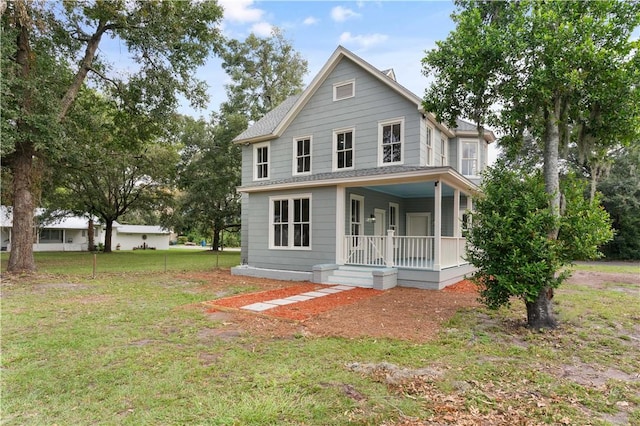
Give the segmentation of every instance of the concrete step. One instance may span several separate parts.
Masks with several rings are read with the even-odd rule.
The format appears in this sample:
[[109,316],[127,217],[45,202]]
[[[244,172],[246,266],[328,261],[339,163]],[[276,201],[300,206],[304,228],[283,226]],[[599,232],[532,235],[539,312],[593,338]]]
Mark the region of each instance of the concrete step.
[[327,280],[329,284],[339,284],[358,287],[371,288],[373,287],[373,276],[365,277],[344,276],[338,275],[331,275]]
[[338,269],[333,272],[334,277],[335,276],[349,277],[360,278],[367,278],[372,277],[372,272],[370,271],[345,270]]

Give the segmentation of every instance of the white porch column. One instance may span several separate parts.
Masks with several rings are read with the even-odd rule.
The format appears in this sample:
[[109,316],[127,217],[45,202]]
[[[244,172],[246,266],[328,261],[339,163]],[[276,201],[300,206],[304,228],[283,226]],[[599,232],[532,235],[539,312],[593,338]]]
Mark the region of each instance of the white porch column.
[[442,184],[439,180],[434,183],[434,212],[435,216],[434,225],[434,262],[433,269],[437,271],[441,270],[441,249],[442,209]]
[[461,227],[461,223],[463,216],[460,210],[460,190],[455,188],[454,193],[454,199],[453,212],[454,210],[453,218],[454,222],[453,227],[453,236],[457,238],[461,236],[461,232],[460,231]]
[[394,247],[395,231],[391,229],[387,230],[387,234],[385,252],[385,265],[388,267],[394,267]]
[[339,265],[344,265],[344,258],[345,260],[344,252],[345,226],[345,196],[346,192],[344,187],[338,186],[336,189],[336,209],[335,214],[336,234],[335,263]]
[[[471,194],[466,194],[467,205],[466,208],[467,211],[470,212],[472,211],[473,203]],[[469,222],[465,225],[469,226]],[[470,219],[467,220],[470,221]]]

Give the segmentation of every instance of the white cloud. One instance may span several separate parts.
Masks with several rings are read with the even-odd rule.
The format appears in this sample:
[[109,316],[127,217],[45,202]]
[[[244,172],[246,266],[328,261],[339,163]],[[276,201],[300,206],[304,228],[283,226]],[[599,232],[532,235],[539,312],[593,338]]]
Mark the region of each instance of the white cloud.
[[256,22],[261,20],[264,14],[264,10],[253,8],[253,0],[219,0],[219,4],[224,7],[224,18],[230,21],[239,23]]
[[340,35],[339,43],[345,45],[355,45],[362,49],[366,49],[372,46],[382,43],[388,39],[388,35],[376,33],[375,34],[359,35],[353,35],[349,32],[345,32]]
[[318,23],[319,21],[315,17],[311,16],[310,16],[305,19],[304,18],[303,24],[306,25],[313,25]]
[[261,22],[254,24],[251,29],[251,32],[255,34],[256,36],[261,37],[267,37],[271,36],[273,28],[274,27],[270,24],[266,22]]
[[360,14],[350,9],[341,6],[337,6],[331,9],[331,16],[334,21],[339,22],[343,22],[351,18],[356,18],[361,16]]

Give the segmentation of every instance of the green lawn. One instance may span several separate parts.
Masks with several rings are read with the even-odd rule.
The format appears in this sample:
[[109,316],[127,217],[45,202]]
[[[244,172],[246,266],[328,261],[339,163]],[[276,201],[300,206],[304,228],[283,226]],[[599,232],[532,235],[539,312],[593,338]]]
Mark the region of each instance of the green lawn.
[[[451,320],[435,341],[421,344],[390,339],[315,338],[298,335],[286,339],[258,337],[247,334],[216,336],[216,330],[224,328],[223,321],[213,320],[192,304],[216,297],[201,290],[202,281],[186,278],[180,271],[213,269],[216,256],[210,252],[171,250],[167,252],[123,252],[97,255],[98,275],[91,279],[93,255],[76,253],[37,254],[39,275],[2,281],[2,425],[82,424],[171,425],[196,424],[225,425],[393,425],[415,417],[441,424],[461,423],[466,419],[484,420],[485,424],[511,424],[516,419],[526,419],[529,424],[640,424],[640,369],[638,285],[609,283],[603,290],[575,284],[559,289],[556,299],[562,328],[542,334],[521,328],[523,308],[518,302],[510,309],[494,312],[481,309],[462,311]],[[387,385],[381,373],[365,374],[346,367],[353,363],[389,363],[408,368],[431,368],[438,372],[437,376]],[[239,253],[222,253],[218,263],[225,267],[239,263]],[[2,269],[6,269],[6,254],[2,254]],[[165,254],[169,273],[164,272]]]
[[[38,272],[49,274],[64,274],[82,276],[92,276],[95,258],[96,274],[105,273],[140,272],[145,273],[149,272],[180,271],[198,271],[211,269],[217,267],[230,267],[240,264],[240,255],[238,251],[232,251],[214,252],[210,250],[202,250],[194,248],[183,249],[177,247],[169,250],[153,250],[115,251],[111,253],[68,252],[40,252],[34,253]],[[2,253],[1,260],[1,271],[7,270],[8,253]]]

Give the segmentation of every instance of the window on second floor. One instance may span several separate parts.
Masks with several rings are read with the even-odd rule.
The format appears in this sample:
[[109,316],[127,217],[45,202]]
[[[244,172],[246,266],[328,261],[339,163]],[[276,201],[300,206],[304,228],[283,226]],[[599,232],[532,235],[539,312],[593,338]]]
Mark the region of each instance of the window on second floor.
[[302,174],[307,174],[311,172],[311,145],[312,143],[310,135],[309,137],[305,137],[294,139],[293,150],[294,150],[293,155],[294,162],[293,171],[293,175]]
[[264,180],[269,178],[270,171],[269,162],[269,142],[264,142],[266,143],[255,144],[253,153],[254,163],[254,172],[253,176],[254,180]]
[[379,165],[399,164],[403,164],[404,136],[404,119],[396,119],[396,120],[379,123]]
[[333,100],[337,101],[353,97],[355,96],[355,80],[351,80],[342,82],[333,85]]
[[441,148],[440,152],[441,162],[441,166],[447,166],[448,164],[448,147],[447,142],[444,138],[440,140]]
[[333,135],[334,151],[334,157],[333,162],[334,166],[334,170],[353,169],[354,151],[354,129],[347,129],[343,130],[334,131]]
[[478,176],[478,143],[475,141],[462,141],[461,146],[462,150],[461,161],[461,173],[466,176]]
[[433,153],[433,129],[427,125],[426,130],[426,165],[428,166],[432,165]]

